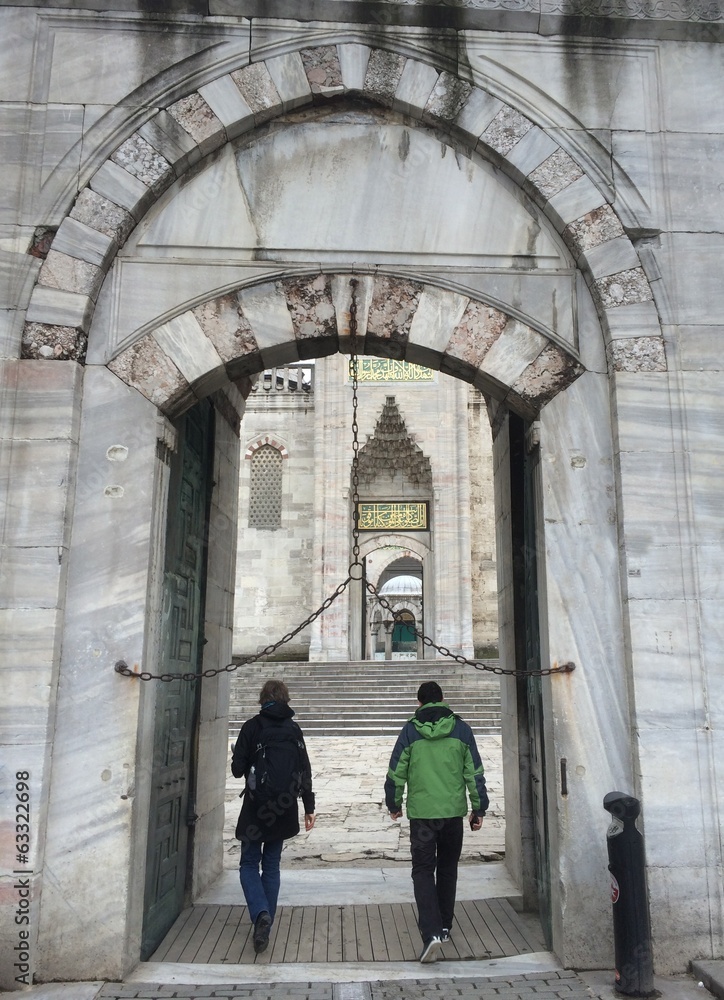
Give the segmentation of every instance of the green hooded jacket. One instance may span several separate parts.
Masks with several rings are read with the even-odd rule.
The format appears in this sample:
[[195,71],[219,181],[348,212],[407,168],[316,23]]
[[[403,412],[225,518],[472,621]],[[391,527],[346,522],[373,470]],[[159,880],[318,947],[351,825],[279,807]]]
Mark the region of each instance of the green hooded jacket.
[[401,810],[404,790],[407,785],[406,811],[409,819],[439,819],[465,816],[468,810],[467,799],[469,794],[471,808],[476,816],[483,816],[489,805],[483,767],[472,730],[464,721],[454,714],[445,702],[423,705],[404,726],[393,750],[385,784],[385,799],[388,810],[393,813]]

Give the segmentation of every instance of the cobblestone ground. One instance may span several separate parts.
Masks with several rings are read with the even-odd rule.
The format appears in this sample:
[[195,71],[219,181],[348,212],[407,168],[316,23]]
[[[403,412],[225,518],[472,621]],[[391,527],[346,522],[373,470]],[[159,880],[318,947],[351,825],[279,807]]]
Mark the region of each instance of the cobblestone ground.
[[107,984],[97,996],[106,1000],[170,1000],[201,1000],[208,997],[218,1000],[330,1000],[433,1000],[448,998],[469,998],[478,1000],[585,1000],[597,996],[574,972],[562,971],[509,978],[502,977],[480,981],[465,978],[364,983],[282,983],[247,986],[236,985],[218,986],[168,986]]
[[[400,862],[409,863],[409,822],[405,819],[399,822],[392,821],[384,805],[383,785],[394,740],[388,738],[315,737],[307,739],[317,803],[317,821],[311,833],[303,832],[285,845],[284,867],[325,867],[330,864],[351,863],[356,867]],[[499,736],[480,736],[477,742],[483,760],[491,805],[481,831],[471,833],[466,823],[462,863],[484,860],[501,860],[504,856],[505,827],[503,805],[502,742]],[[229,776],[226,794],[226,819],[224,839],[224,867],[237,868],[239,861],[239,844],[233,836],[240,805],[239,794],[244,782]]]

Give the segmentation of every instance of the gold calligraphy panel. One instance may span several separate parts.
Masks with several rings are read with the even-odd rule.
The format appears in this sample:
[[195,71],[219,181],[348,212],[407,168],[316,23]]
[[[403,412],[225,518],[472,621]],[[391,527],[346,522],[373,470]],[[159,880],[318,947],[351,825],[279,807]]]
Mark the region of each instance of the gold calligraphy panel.
[[428,531],[428,502],[399,502],[358,502],[358,526],[361,531]]
[[358,361],[358,382],[434,382],[434,373],[432,369],[416,365],[403,360],[369,357],[360,357]]

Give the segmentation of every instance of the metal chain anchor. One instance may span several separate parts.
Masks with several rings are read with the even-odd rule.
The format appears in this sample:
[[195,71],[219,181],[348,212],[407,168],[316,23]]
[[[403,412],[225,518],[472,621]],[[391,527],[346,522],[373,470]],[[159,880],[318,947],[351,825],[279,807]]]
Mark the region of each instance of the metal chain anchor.
[[[146,671],[133,671],[123,659],[116,662],[113,670],[123,676],[135,678],[143,681],[158,680],[164,682],[182,681],[193,682],[201,678],[210,678],[225,672],[232,672],[241,666],[253,663],[273,653],[290,641],[325,612],[345,591],[353,580],[363,582],[363,565],[360,559],[359,528],[359,451],[358,396],[357,307],[355,292],[358,283],[354,277],[350,280],[351,298],[349,319],[350,359],[349,366],[352,388],[352,464],[351,489],[353,532],[352,560],[348,568],[348,576],[321,605],[297,626],[278,640],[255,654],[242,657],[219,668],[210,668],[196,673],[188,672],[180,674],[166,673],[156,674]],[[541,670],[525,671],[504,668],[469,659],[435,643],[419,629],[411,627],[414,634],[420,638],[425,646],[433,649],[443,657],[474,668],[496,674],[520,677],[546,676],[551,674],[572,672],[576,667],[572,662]],[[364,580],[364,586],[391,615],[393,620],[398,620],[398,616],[384,597],[379,594],[373,584]]]

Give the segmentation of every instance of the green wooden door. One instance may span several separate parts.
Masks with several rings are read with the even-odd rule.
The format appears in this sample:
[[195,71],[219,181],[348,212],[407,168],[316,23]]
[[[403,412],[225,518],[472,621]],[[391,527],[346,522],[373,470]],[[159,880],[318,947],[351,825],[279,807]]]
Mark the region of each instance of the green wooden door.
[[[516,648],[516,668],[527,671],[540,670],[541,664],[538,594],[537,520],[540,498],[540,449],[522,420],[511,413],[509,420],[511,464],[511,519],[513,534]],[[541,677],[528,676],[518,687],[528,735],[527,757],[528,761],[530,808],[535,855],[535,882],[541,926],[550,948],[552,931],[544,721]]]
[[[194,766],[199,682],[176,680],[157,683],[154,750],[141,959],[150,957],[184,906],[194,818]],[[206,540],[210,478],[212,411],[209,404],[198,404],[178,424],[179,444],[171,465],[163,590],[162,659],[157,672],[178,674],[199,672],[203,640]]]

